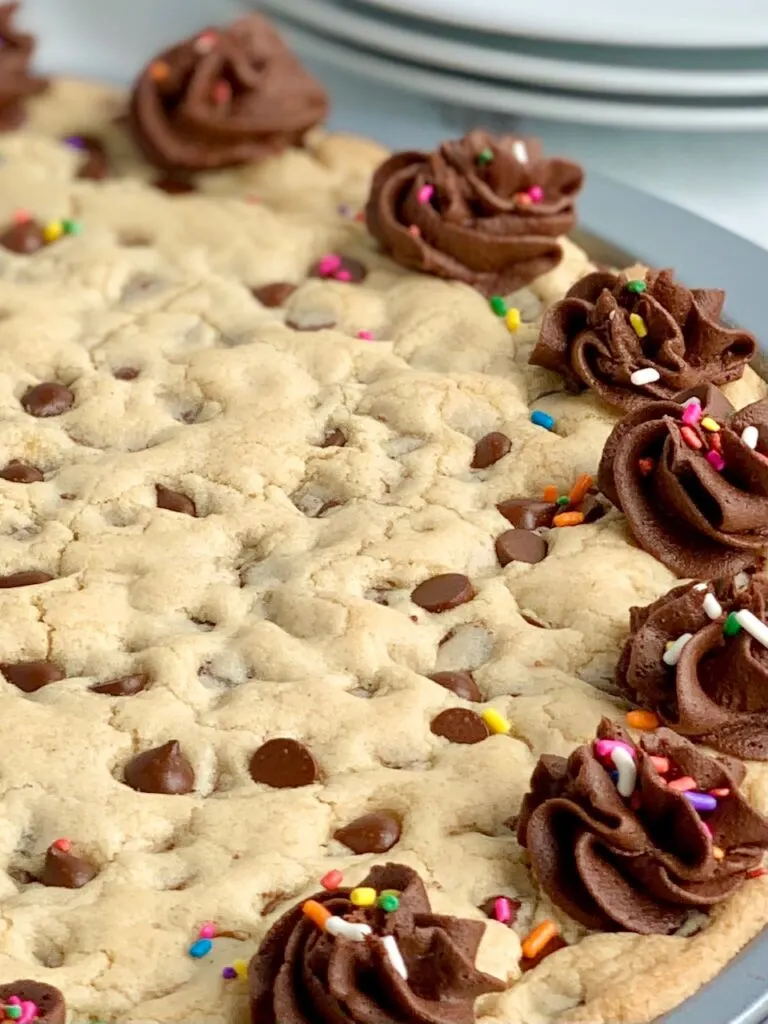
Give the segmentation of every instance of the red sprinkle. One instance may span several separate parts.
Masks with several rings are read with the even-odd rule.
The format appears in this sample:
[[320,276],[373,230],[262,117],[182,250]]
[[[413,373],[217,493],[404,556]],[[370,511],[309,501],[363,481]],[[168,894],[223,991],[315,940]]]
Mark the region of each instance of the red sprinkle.
[[691,427],[687,426],[682,426],[680,430],[681,435],[686,444],[691,448],[695,450],[699,450],[703,447],[703,443],[701,439]]
[[646,476],[653,472],[655,465],[655,461],[651,458],[641,458],[638,462],[638,468],[642,476]]
[[232,97],[232,88],[228,81],[221,79],[213,85],[212,93],[212,97],[215,103],[219,104],[223,104],[230,101]]
[[17,224],[27,223],[33,219],[29,211],[25,209],[20,209],[14,213],[13,217],[13,221]]
[[697,782],[691,776],[683,776],[668,783],[669,788],[679,792],[687,792],[697,789]]
[[337,869],[333,869],[328,872],[321,878],[320,883],[322,887],[329,891],[337,889],[341,886],[343,879],[343,873]]
[[72,847],[72,841],[66,838],[59,838],[51,845],[65,853],[70,852]]
[[749,879],[753,879],[761,877],[768,875],[768,868],[763,867],[759,867],[750,870],[746,872],[746,877]]
[[729,796],[731,792],[729,788],[716,788],[708,791],[709,795],[713,796],[717,798],[724,798]]

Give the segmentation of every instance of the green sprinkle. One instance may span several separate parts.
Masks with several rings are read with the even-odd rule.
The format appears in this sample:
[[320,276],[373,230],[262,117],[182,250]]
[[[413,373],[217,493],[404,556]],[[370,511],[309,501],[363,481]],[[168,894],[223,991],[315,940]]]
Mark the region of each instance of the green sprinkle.
[[487,165],[493,162],[494,156],[493,152],[490,148],[486,148],[479,153],[476,159],[478,164],[483,165]]
[[73,235],[81,234],[82,226],[79,221],[68,219],[63,219],[62,223],[65,233]]
[[379,896],[377,903],[379,907],[386,912],[394,912],[399,908],[400,902],[396,895],[389,893],[384,893]]
[[628,291],[639,294],[645,291],[647,287],[645,281],[641,280],[632,280],[627,282],[626,287]]
[[723,625],[723,632],[725,636],[731,637],[737,635],[741,630],[741,626],[736,617],[736,612],[729,612]]
[[9,1019],[16,1020],[22,1016],[22,1010],[21,1006],[12,1004],[2,1007],[5,1014]]
[[505,300],[499,296],[493,296],[490,300],[490,306],[492,310],[497,316],[502,317],[506,315],[507,311],[507,306]]
[[570,500],[568,496],[561,496],[556,499],[556,504],[560,506],[565,506],[569,504]]

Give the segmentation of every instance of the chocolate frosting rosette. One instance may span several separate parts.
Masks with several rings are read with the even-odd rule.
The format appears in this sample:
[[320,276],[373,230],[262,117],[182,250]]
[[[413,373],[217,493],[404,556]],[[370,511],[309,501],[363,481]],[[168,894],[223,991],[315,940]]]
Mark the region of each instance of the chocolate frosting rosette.
[[599,468],[598,485],[606,497],[624,513],[635,542],[679,576],[705,579],[732,574],[754,564],[768,545],[768,400],[758,401],[736,412],[718,388],[707,386],[679,395],[676,401],[652,402],[626,416],[613,430],[606,443]]
[[651,400],[672,400],[678,392],[706,383],[722,384],[739,378],[758,348],[755,338],[744,330],[726,328],[720,321],[726,293],[713,289],[689,289],[675,280],[671,270],[649,271],[643,280],[604,272],[591,273],[573,285],[564,298],[545,313],[539,339],[529,362],[560,373],[573,388],[591,387],[605,402],[631,412]]
[[645,736],[638,747],[620,727],[604,719],[598,729],[596,742],[577,748],[568,759],[543,755],[533,773],[530,791],[524,799],[518,826],[518,839],[528,850],[540,886],[559,907],[588,928],[666,934],[681,927],[691,910],[705,911],[726,899],[744,884],[749,872],[757,868],[768,845],[768,821],[751,808],[736,790],[745,773],[743,763],[730,758],[715,759],[665,727]]
[[13,27],[13,22],[19,3],[0,4],[0,79],[0,130],[8,130],[16,128],[23,123],[25,115],[24,104],[27,99],[45,90],[48,85],[47,80],[30,74],[30,65],[36,44],[33,36],[19,31]]
[[199,171],[258,161],[291,145],[300,143],[306,131],[325,118],[329,106],[324,89],[306,72],[267,20],[256,14],[245,16],[227,29],[209,29],[162,52],[144,68],[133,87],[128,122],[139,147],[150,162],[168,171]]
[[537,140],[493,135],[477,129],[458,141],[445,142],[433,153],[405,152],[392,155],[375,173],[366,209],[367,226],[387,254],[407,268],[470,284],[487,296],[508,294],[557,266],[563,255],[558,239],[575,225],[574,200],[583,183],[581,167],[560,158],[544,159]]
[[413,869],[397,864],[374,867],[356,891],[375,890],[376,903],[366,907],[352,903],[352,889],[323,890],[289,911],[274,924],[248,966],[252,1024],[350,1024],[417,1024],[474,1024],[474,1000],[482,994],[504,990],[504,983],[475,969],[474,960],[486,925],[482,922],[432,914],[424,885]]
[[743,573],[708,584],[687,584],[677,587],[650,605],[630,609],[630,634],[617,667],[616,682],[624,694],[637,705],[651,710],[676,731],[736,757],[768,761],[768,631],[766,605],[768,598],[768,574],[762,571],[754,574]]

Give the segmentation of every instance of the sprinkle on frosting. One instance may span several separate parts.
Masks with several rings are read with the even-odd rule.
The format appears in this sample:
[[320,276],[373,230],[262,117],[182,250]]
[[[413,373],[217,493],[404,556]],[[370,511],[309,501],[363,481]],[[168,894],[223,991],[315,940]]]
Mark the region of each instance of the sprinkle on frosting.
[[[582,185],[582,171],[577,165],[558,158],[544,159],[538,141],[507,136],[496,137],[478,129],[458,141],[444,142],[435,153],[401,152],[387,159],[374,175],[365,217],[370,231],[396,263],[418,271],[470,284],[488,297],[507,295],[555,267],[563,257],[558,239],[575,226],[574,200]],[[526,159],[520,159],[522,142]]]
[[[758,866],[768,845],[768,821],[751,808],[736,790],[746,771],[742,762],[729,758],[715,759],[666,728],[645,735],[637,747],[620,727],[604,719],[597,730],[597,742],[579,747],[567,758],[546,755],[541,757],[531,779],[531,789],[524,800],[518,826],[518,839],[528,850],[538,882],[555,904],[588,928],[667,934],[681,927],[691,910],[705,911],[727,898],[743,884],[749,871]],[[632,795],[622,794],[613,775],[616,751],[623,751],[636,767]],[[690,777],[696,788],[682,791],[668,783],[681,776]],[[727,790],[729,795],[719,798],[711,795],[713,790]]]
[[604,272],[591,273],[575,284],[561,301],[554,304],[543,317],[540,338],[529,361],[561,374],[573,388],[591,387],[608,403],[630,412],[650,401],[673,398],[678,392],[707,383],[722,384],[739,378],[758,347],[753,336],[744,331],[725,327],[720,320],[726,293],[712,289],[689,289],[675,280],[671,270],[651,271],[643,282]]

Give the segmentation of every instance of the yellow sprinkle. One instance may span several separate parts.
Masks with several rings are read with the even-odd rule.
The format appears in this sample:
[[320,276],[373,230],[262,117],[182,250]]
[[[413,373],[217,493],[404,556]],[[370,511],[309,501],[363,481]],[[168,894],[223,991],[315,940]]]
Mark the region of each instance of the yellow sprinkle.
[[723,860],[725,857],[725,853],[722,849],[717,846],[713,846],[712,851],[714,859],[719,860]]
[[670,640],[665,643],[665,650],[670,650],[674,645],[675,641]]
[[499,734],[508,734],[511,728],[510,724],[496,709],[488,708],[482,712],[481,717],[492,733]]
[[43,235],[46,242],[54,242],[62,236],[64,232],[64,228],[61,222],[57,221],[52,221],[46,225],[43,231]]
[[350,894],[350,900],[355,906],[366,907],[372,906],[376,903],[377,897],[377,891],[369,887],[360,887],[352,890]]
[[721,429],[720,425],[713,419],[710,417],[704,417],[701,421],[701,426],[705,429],[712,432],[716,432]]
[[641,338],[647,336],[648,332],[645,322],[639,314],[633,313],[629,316],[630,323],[638,337]]
[[520,327],[522,322],[520,312],[518,309],[513,307],[508,310],[505,316],[506,327],[512,332],[516,331]]
[[247,979],[248,963],[245,959],[235,959],[232,965],[237,974],[238,978],[243,979]]

